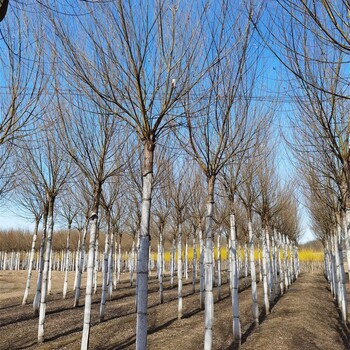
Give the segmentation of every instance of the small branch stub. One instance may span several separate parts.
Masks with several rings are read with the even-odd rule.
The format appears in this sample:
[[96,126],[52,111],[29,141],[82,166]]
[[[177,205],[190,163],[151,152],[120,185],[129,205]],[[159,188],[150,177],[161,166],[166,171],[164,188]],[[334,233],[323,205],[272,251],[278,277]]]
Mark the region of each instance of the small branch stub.
[[93,212],[92,212],[89,219],[92,220],[94,220],[98,218],[98,217],[97,213]]

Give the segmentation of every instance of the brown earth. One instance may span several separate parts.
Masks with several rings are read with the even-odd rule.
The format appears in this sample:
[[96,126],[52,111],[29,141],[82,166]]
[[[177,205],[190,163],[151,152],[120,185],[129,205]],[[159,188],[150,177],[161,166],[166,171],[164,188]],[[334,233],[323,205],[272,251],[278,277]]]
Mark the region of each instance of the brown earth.
[[[334,304],[323,276],[315,274],[302,274],[285,295],[279,299],[268,316],[261,315],[261,324],[255,331],[252,326],[251,303],[251,291],[248,280],[245,288],[245,280],[241,279],[240,302],[240,312],[243,341],[242,349],[321,349],[328,350],[347,349],[350,338],[346,327],[340,322],[338,311]],[[0,271],[0,350],[27,349],[80,349],[80,345],[83,316],[83,306],[72,308],[73,300],[72,282],[73,274],[69,276],[70,283],[67,301],[62,299],[62,291],[63,272],[53,272],[53,292],[48,299],[47,314],[45,330],[45,343],[40,345],[36,344],[38,318],[33,315],[31,301],[32,303],[36,274],[33,275],[29,304],[24,306],[20,305],[25,284],[25,271]],[[158,286],[156,278],[151,276],[149,286],[149,322],[148,349],[164,349],[168,348],[186,350],[203,349],[204,327],[204,313],[199,307],[199,293],[193,294],[190,280],[184,282],[183,319],[177,320],[177,288],[170,289],[169,277],[165,281],[164,303],[159,305]],[[129,285],[128,276],[124,275],[122,281],[113,293],[112,300],[107,302],[105,320],[100,324],[98,320],[100,290],[94,297],[92,312],[92,320],[90,349],[135,349],[135,289]],[[231,298],[228,293],[228,284],[222,286],[222,297],[219,302],[215,288],[215,318],[213,334],[213,349],[231,349],[235,347],[232,338]],[[258,289],[260,310],[262,310],[262,288],[259,282]],[[84,295],[81,295],[81,304],[84,305]]]

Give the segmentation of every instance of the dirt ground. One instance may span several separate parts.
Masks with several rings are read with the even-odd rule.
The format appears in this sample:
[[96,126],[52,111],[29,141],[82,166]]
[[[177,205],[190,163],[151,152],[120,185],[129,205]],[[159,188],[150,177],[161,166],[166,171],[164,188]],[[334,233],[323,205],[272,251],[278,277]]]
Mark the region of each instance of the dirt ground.
[[[258,349],[322,349],[326,350],[349,349],[350,336],[347,329],[340,321],[338,311],[334,304],[323,276],[316,274],[302,274],[285,295],[280,298],[273,307],[271,314],[266,317],[261,313],[261,325],[255,330],[252,325],[251,304],[251,292],[249,281],[241,280],[239,297],[243,350]],[[81,307],[72,308],[74,294],[72,290],[73,273],[69,277],[69,292],[67,300],[62,300],[63,272],[53,272],[53,291],[48,300],[45,334],[45,343],[40,345],[36,344],[38,319],[33,315],[32,304],[36,275],[33,274],[29,305],[21,306],[26,275],[26,271],[0,271],[0,350],[27,349],[80,349],[81,334],[83,317],[84,292],[81,297]],[[183,300],[184,317],[180,320],[177,319],[177,287],[171,289],[169,278],[165,278],[164,304],[159,304],[158,285],[156,278],[152,276],[149,285],[149,314],[148,349],[164,349],[168,348],[186,350],[203,349],[204,327],[204,313],[199,307],[199,293],[193,294],[190,279],[184,283]],[[105,321],[99,324],[98,317],[100,298],[100,290],[94,297],[92,313],[92,321],[90,349],[135,349],[135,289],[129,285],[127,274],[113,293],[112,301],[107,301]],[[219,302],[215,288],[215,318],[213,334],[213,349],[235,349],[232,336],[231,298],[228,293],[227,283],[222,286],[222,297]],[[258,289],[260,311],[262,309],[262,287],[259,282]]]

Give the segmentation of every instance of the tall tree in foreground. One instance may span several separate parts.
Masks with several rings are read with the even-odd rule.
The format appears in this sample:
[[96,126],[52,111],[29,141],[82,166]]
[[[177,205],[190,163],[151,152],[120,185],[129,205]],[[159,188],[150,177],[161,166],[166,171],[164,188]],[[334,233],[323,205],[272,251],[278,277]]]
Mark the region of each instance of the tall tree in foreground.
[[[253,31],[251,19],[254,14],[253,7],[246,3],[239,8],[228,1],[223,1],[216,8],[215,16],[222,19],[219,24],[210,22],[202,24],[207,27],[213,45],[204,48],[207,57],[216,56],[218,63],[209,70],[205,78],[205,82],[187,94],[184,103],[186,128],[176,130],[176,134],[182,146],[189,155],[197,162],[207,181],[206,219],[204,253],[205,287],[205,333],[204,348],[207,350],[212,348],[212,332],[214,317],[213,282],[213,223],[215,184],[218,175],[226,164],[239,155],[242,149],[248,148],[256,129],[249,116],[245,114],[235,113],[234,106],[238,96],[245,74],[249,74],[248,58],[250,53],[250,42]],[[241,337],[235,334],[235,339]]]
[[[137,269],[137,308],[136,349],[145,349],[147,342],[147,311],[150,210],[151,206],[155,150],[158,140],[171,121],[179,115],[178,102],[201,78],[209,62],[204,62],[200,50],[201,44],[204,39],[203,28],[199,24],[200,19],[211,8],[205,3],[203,7],[183,2],[176,4],[169,0],[153,1],[130,0],[126,1],[119,0],[115,2],[93,3],[69,1],[52,5],[56,11],[48,14],[54,27],[51,36],[56,43],[57,56],[62,59],[67,76],[75,76],[74,80],[67,81],[71,89],[87,95],[92,101],[98,101],[105,112],[126,122],[141,142],[143,147],[141,227]],[[88,11],[89,15],[81,17],[66,17],[60,14],[70,12],[73,7],[76,13]],[[71,31],[73,20],[74,26],[80,33],[79,40]],[[196,66],[196,72],[191,68]]]

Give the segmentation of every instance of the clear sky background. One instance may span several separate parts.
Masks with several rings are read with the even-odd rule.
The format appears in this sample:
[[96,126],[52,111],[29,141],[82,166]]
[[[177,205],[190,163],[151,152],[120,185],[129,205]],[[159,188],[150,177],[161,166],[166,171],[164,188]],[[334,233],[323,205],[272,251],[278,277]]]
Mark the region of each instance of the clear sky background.
[[[269,103],[272,99],[276,99],[276,111],[277,117],[275,122],[276,132],[275,133],[277,139],[279,131],[286,132],[288,129],[288,117],[293,117],[293,107],[288,93],[289,89],[288,82],[289,77],[285,70],[281,66],[272,53],[266,49],[260,62],[261,78],[264,82],[261,86],[264,86],[264,91],[258,91],[256,97],[258,104],[261,97],[261,103],[267,100]],[[32,230],[35,224],[29,219],[22,218],[20,214],[20,209],[13,204],[9,205],[2,202],[0,205],[0,229],[11,229]],[[278,157],[278,164],[280,176],[284,179],[286,179],[294,176],[294,170],[290,162],[291,154],[281,143]],[[303,234],[301,242],[305,242],[314,239],[310,226],[307,210],[303,205],[302,198],[298,198],[301,202],[300,207],[301,219],[302,217],[301,227]],[[1,81],[1,73],[0,75],[0,86],[4,86],[5,82]],[[0,40],[0,55],[2,48],[2,44]],[[256,42],[257,47],[262,43]]]

